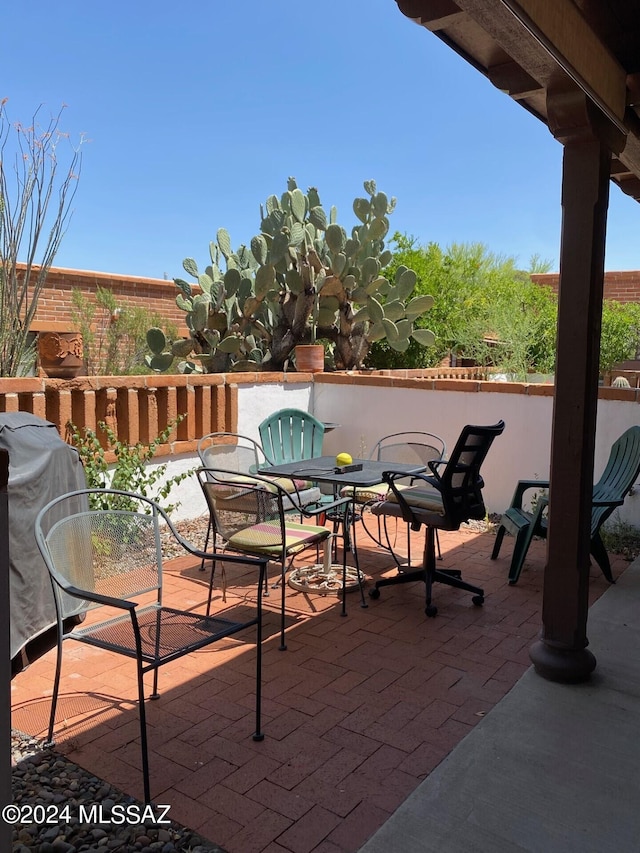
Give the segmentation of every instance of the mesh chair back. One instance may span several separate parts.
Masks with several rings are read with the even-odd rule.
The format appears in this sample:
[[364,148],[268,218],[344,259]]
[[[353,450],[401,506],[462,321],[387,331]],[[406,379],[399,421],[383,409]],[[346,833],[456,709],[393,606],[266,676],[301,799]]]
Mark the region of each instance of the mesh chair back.
[[[46,506],[36,521],[36,537],[45,549],[49,573],[55,582],[53,590],[73,588],[119,599],[128,599],[161,588],[162,562],[158,518],[152,509],[149,514],[135,509],[91,509],[87,502],[87,493],[71,493]],[[86,602],[80,609],[87,610],[101,605]]]
[[480,469],[495,437],[502,433],[505,426],[504,421],[499,421],[496,425],[480,426],[468,425],[463,428],[445,467],[431,462],[430,466],[438,478],[445,514],[452,521],[456,523],[472,519],[483,519],[486,514],[482,493],[484,482],[480,474]]
[[322,447],[325,428],[323,423],[307,412],[296,409],[282,409],[265,419],[259,426],[259,431],[262,448],[268,460],[275,465],[307,459],[322,455]]
[[285,542],[285,529],[282,490],[274,483],[265,478],[208,468],[200,468],[197,474],[209,508],[215,531],[225,542],[233,541],[242,532],[251,531],[251,536],[243,540],[249,550],[254,546],[256,550],[278,548]]
[[266,459],[258,443],[247,437],[238,434],[225,432],[219,432],[206,435],[198,443],[197,451],[203,467],[214,468],[241,473],[254,473],[264,466]]
[[378,441],[371,454],[371,458],[380,461],[385,461],[427,465],[430,461],[442,459],[446,454],[446,446],[443,440],[434,434],[423,432],[402,432],[386,436]]

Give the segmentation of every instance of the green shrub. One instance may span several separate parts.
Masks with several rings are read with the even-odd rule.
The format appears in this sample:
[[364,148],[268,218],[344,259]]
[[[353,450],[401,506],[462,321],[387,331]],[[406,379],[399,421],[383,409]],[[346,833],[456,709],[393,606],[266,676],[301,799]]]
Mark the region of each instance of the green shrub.
[[[67,423],[71,433],[73,446],[77,448],[85,471],[87,488],[96,489],[111,488],[138,493],[159,503],[168,514],[180,504],[165,505],[161,502],[166,499],[174,487],[191,475],[192,471],[184,472],[166,480],[163,484],[159,485],[166,472],[167,464],[151,468],[148,464],[153,458],[159,446],[167,442],[175,427],[184,419],[185,415],[180,415],[174,420],[147,446],[140,443],[129,445],[119,441],[112,429],[103,421],[99,422],[98,427],[105,435],[109,446],[116,456],[116,464],[107,463],[105,450],[98,438],[96,432],[86,427],[81,431],[71,422]],[[98,500],[98,505],[92,508],[100,508],[101,504]],[[119,503],[119,508],[127,508]]]
[[600,347],[600,368],[601,374],[610,371],[617,363],[636,358],[640,343],[640,303],[622,303],[612,300],[605,300],[603,304],[601,340]]
[[[451,354],[471,359],[481,365],[493,365],[505,372],[523,378],[531,370],[546,373],[554,370],[557,315],[557,299],[551,290],[533,283],[528,272],[517,269],[514,259],[494,256],[482,244],[453,244],[445,250],[435,243],[419,247],[414,239],[395,233],[394,238],[396,249],[385,275],[393,277],[397,265],[405,265],[416,271],[417,281],[414,296],[429,293],[435,300],[427,319],[436,339],[433,347],[411,347],[399,357],[382,344],[373,346],[368,361],[369,366],[386,368],[435,366],[450,358]],[[530,262],[537,270],[546,264],[534,257]]]

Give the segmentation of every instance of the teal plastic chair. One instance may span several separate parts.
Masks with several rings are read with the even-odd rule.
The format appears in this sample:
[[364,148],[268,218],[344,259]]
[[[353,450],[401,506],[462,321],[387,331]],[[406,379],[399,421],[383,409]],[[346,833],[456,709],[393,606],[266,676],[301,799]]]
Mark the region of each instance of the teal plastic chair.
[[[621,506],[640,473],[640,426],[633,426],[620,436],[612,446],[606,467],[593,489],[591,529],[591,553],[609,582],[614,583],[609,558],[600,534],[601,527],[617,507]],[[530,489],[549,489],[549,481],[533,480],[522,480],[517,483],[511,505],[502,516],[491,557],[494,561],[498,556],[505,533],[509,532],[516,538],[508,578],[510,585],[517,583],[533,536],[547,538],[546,510],[549,502],[546,496],[539,497],[533,511],[524,510],[523,506],[525,493]]]
[[275,465],[309,459],[321,455],[325,429],[324,424],[309,413],[303,410],[287,408],[275,412],[260,423],[258,428],[263,451],[268,460]]

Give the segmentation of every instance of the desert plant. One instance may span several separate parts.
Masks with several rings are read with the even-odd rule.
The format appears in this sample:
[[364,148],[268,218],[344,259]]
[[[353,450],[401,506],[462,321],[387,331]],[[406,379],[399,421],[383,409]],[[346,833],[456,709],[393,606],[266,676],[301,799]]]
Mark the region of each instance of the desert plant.
[[[200,292],[195,295],[192,286],[180,279],[174,280],[180,292],[175,302],[186,311],[191,339],[170,344],[155,328],[149,331],[148,342],[153,354],[147,361],[156,370],[166,370],[171,356],[195,356],[206,370],[250,367],[283,370],[296,345],[320,338],[330,343],[337,369],[363,367],[372,341],[385,339],[394,350],[405,353],[412,338],[422,345],[433,344],[432,332],[417,327],[414,322],[432,307],[434,299],[427,294],[412,298],[417,276],[409,267],[398,267],[391,283],[381,272],[393,257],[384,242],[396,200],[377,190],[374,180],[363,183],[367,197],[354,199],[353,210],[359,222],[349,234],[337,222],[337,210],[332,207],[328,218],[315,187],[304,194],[293,178],[289,178],[286,191],[279,197],[272,195],[261,208],[261,232],[236,252],[232,251],[228,233],[222,228],[210,248],[212,264],[201,274],[193,258],[182,265],[198,282]],[[223,275],[217,263],[222,255],[228,268]],[[183,370],[194,370],[194,361],[184,361]],[[229,356],[219,368],[215,360],[218,355]]]
[[619,554],[631,561],[637,558],[640,554],[640,528],[622,520],[616,513],[601,528],[601,537],[606,550]]
[[[430,327],[435,334],[434,347],[418,348],[412,342],[405,356],[399,356],[388,348],[384,342],[376,343],[371,351],[370,365],[383,368],[437,366],[454,352],[483,365],[496,364],[506,373],[523,377],[532,368],[544,373],[552,371],[554,363],[557,305],[555,296],[549,288],[533,283],[528,272],[518,270],[513,259],[495,256],[481,244],[453,244],[445,249],[434,243],[421,247],[414,238],[396,233],[392,238],[396,248],[386,273],[391,277],[399,266],[404,265],[415,269],[418,279],[415,292],[433,294],[435,304],[428,316]],[[541,267],[544,263],[534,258],[530,262],[531,266]],[[418,318],[418,326],[425,321]]]
[[69,164],[60,175],[59,146],[68,139],[59,126],[64,107],[41,128],[38,123],[40,109],[36,110],[30,125],[12,124],[7,117],[4,98],[0,103],[0,376],[17,376],[29,371],[35,358],[35,351],[30,332],[41,292],[71,216],[71,204],[77,189],[80,171],[82,138],[78,147],[69,146]]
[[92,375],[129,375],[150,372],[144,358],[147,352],[146,332],[150,324],[164,328],[169,336],[177,336],[177,327],[161,316],[147,310],[144,306],[130,305],[118,301],[110,288],[97,287],[94,301],[90,300],[85,292],[74,288],[71,295],[72,306],[71,311],[72,320],[82,335],[87,365],[87,374]]
[[[191,336],[187,339],[170,340],[161,328],[153,327],[147,332],[147,344],[152,354],[146,358],[147,366],[156,371],[164,371],[170,368],[175,358],[182,359],[178,365],[180,372],[221,372],[231,369],[258,369],[269,354],[270,328],[273,322],[268,304],[256,297],[256,291],[261,291],[263,277],[250,250],[244,245],[232,252],[230,234],[221,227],[209,248],[211,262],[201,274],[195,259],[188,258],[183,261],[183,269],[196,280],[196,286],[181,278],[173,279],[179,291],[176,300],[177,306],[186,313],[186,323]],[[220,268],[224,259],[225,271]]]

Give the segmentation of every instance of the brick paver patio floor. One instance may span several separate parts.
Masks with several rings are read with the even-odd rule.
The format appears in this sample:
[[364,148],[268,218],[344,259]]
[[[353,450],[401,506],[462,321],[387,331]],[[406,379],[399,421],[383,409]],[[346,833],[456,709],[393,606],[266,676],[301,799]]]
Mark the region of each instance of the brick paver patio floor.
[[[545,542],[534,541],[518,585],[506,583],[512,543],[507,537],[498,561],[489,558],[494,539],[491,533],[464,530],[440,535],[444,567],[462,569],[464,578],[485,588],[485,606],[474,607],[469,594],[437,584],[434,593],[439,615],[428,619],[424,613],[424,587],[420,584],[383,588],[379,599],[362,610],[357,592],[348,594],[348,616],[342,619],[338,599],[287,590],[288,651],[278,650],[278,592],[272,592],[265,612],[263,742],[254,742],[254,646],[241,635],[160,669],[160,701],[148,703],[152,795],[156,803],[171,804],[170,817],[234,853],[353,853],[511,688],[529,666],[528,648],[539,631]],[[94,774],[138,798],[142,797],[134,662],[78,644],[66,644],[56,738],[59,751]],[[46,731],[55,659],[50,651],[12,681],[13,727],[41,738]],[[177,601],[181,607],[202,608],[206,599],[206,577],[191,557],[169,562],[166,602]],[[389,557],[359,533],[361,564],[370,578],[395,571]],[[249,580],[229,573],[226,605],[216,593],[216,609],[241,605],[253,591]],[[593,601],[608,587],[597,566],[592,568],[591,595]],[[629,565],[621,558],[611,558],[615,577]],[[415,534],[414,553],[419,555],[423,533]]]

